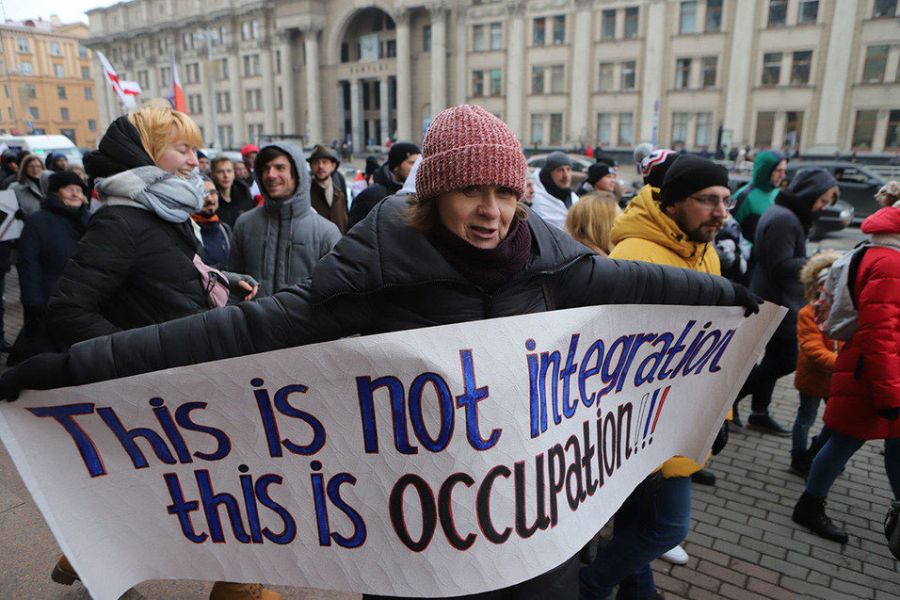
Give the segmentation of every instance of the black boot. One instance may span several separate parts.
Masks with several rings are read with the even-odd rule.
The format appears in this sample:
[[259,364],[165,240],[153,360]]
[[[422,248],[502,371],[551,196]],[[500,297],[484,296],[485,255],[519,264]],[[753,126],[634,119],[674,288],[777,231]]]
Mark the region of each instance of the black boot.
[[808,528],[821,537],[842,544],[847,544],[848,536],[846,532],[835,525],[825,513],[826,499],[816,497],[804,492],[798,501],[793,512],[793,521]]
[[792,452],[791,457],[790,472],[806,479],[808,475],[811,466],[812,458],[808,450],[804,452]]
[[791,431],[780,424],[771,417],[766,411],[765,413],[752,413],[748,418],[747,422],[749,428],[766,433],[773,434],[779,436],[786,437],[791,435]]
[[733,419],[731,425],[738,428],[743,429],[744,425],[740,417],[739,410],[739,406],[740,398],[735,400],[732,407],[732,413]]
[[716,484],[716,475],[710,470],[704,468],[697,471],[691,475],[692,482],[700,485],[713,486]]

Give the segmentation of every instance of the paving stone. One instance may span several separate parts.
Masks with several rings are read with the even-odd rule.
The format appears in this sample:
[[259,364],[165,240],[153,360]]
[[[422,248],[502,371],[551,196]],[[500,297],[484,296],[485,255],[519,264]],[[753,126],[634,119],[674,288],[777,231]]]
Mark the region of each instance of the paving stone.
[[796,593],[769,582],[753,578],[748,581],[747,590],[756,594],[777,600],[792,600],[796,598]]
[[693,586],[698,586],[706,590],[715,591],[720,587],[721,581],[715,578],[693,570],[688,569],[682,566],[675,566],[671,572],[671,576],[677,579],[683,580]]
[[719,580],[740,587],[744,586],[747,580],[747,576],[739,572],[716,564],[703,560],[698,562],[696,570],[702,573],[706,574]]
[[723,566],[728,565],[731,559],[728,555],[694,543],[687,543],[684,547],[690,556]]
[[734,570],[745,574],[752,578],[759,579],[771,583],[777,583],[780,576],[777,572],[737,559],[733,559],[730,564],[730,568]]
[[769,556],[763,555],[759,563],[763,566],[790,576],[800,579],[806,579],[810,569],[786,562],[783,560],[777,560]]

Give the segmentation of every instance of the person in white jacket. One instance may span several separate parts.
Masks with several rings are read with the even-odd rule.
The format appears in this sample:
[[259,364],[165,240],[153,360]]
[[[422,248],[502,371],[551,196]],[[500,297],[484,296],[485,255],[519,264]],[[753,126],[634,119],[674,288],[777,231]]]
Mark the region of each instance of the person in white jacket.
[[565,222],[568,211],[574,204],[578,202],[578,198],[571,189],[572,179],[572,161],[565,153],[557,151],[549,154],[542,169],[533,173],[534,192],[532,200],[532,209],[548,223],[560,229],[565,231]]

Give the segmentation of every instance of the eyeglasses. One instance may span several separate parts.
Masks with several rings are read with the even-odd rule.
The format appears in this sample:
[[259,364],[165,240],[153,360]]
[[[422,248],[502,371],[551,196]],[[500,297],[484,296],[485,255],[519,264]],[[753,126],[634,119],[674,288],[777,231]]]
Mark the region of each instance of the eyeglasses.
[[207,197],[213,196],[217,196],[218,194],[217,190],[209,190],[204,193],[204,196]]
[[710,210],[716,209],[720,202],[724,204],[726,210],[731,210],[735,205],[735,200],[732,196],[723,197],[712,195],[692,195],[688,198],[692,198],[704,207]]

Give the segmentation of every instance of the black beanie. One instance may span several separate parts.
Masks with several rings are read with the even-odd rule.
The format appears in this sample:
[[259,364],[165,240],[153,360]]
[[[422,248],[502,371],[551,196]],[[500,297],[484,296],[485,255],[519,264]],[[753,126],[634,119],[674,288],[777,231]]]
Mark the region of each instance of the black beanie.
[[392,169],[398,166],[411,156],[417,154],[421,154],[420,148],[415,144],[408,142],[397,142],[391,146],[388,156],[388,168]]
[[715,186],[729,187],[728,171],[723,167],[709,160],[693,155],[681,154],[668,169],[663,180],[660,193],[660,203],[663,208],[685,199],[689,196],[708,187]]
[[611,173],[615,172],[613,168],[608,163],[602,162],[596,162],[588,168],[586,182],[593,186],[601,179]]
[[365,177],[369,177],[373,175],[378,169],[380,165],[377,158],[373,156],[366,157],[365,170]]
[[77,173],[70,171],[53,172],[49,177],[48,182],[48,193],[55,194],[62,188],[71,185],[77,185],[81,186],[85,194],[88,195],[88,188],[86,184]]
[[812,204],[820,197],[829,190],[838,185],[836,180],[829,172],[822,168],[805,168],[796,173],[785,191],[798,199],[807,200]]

